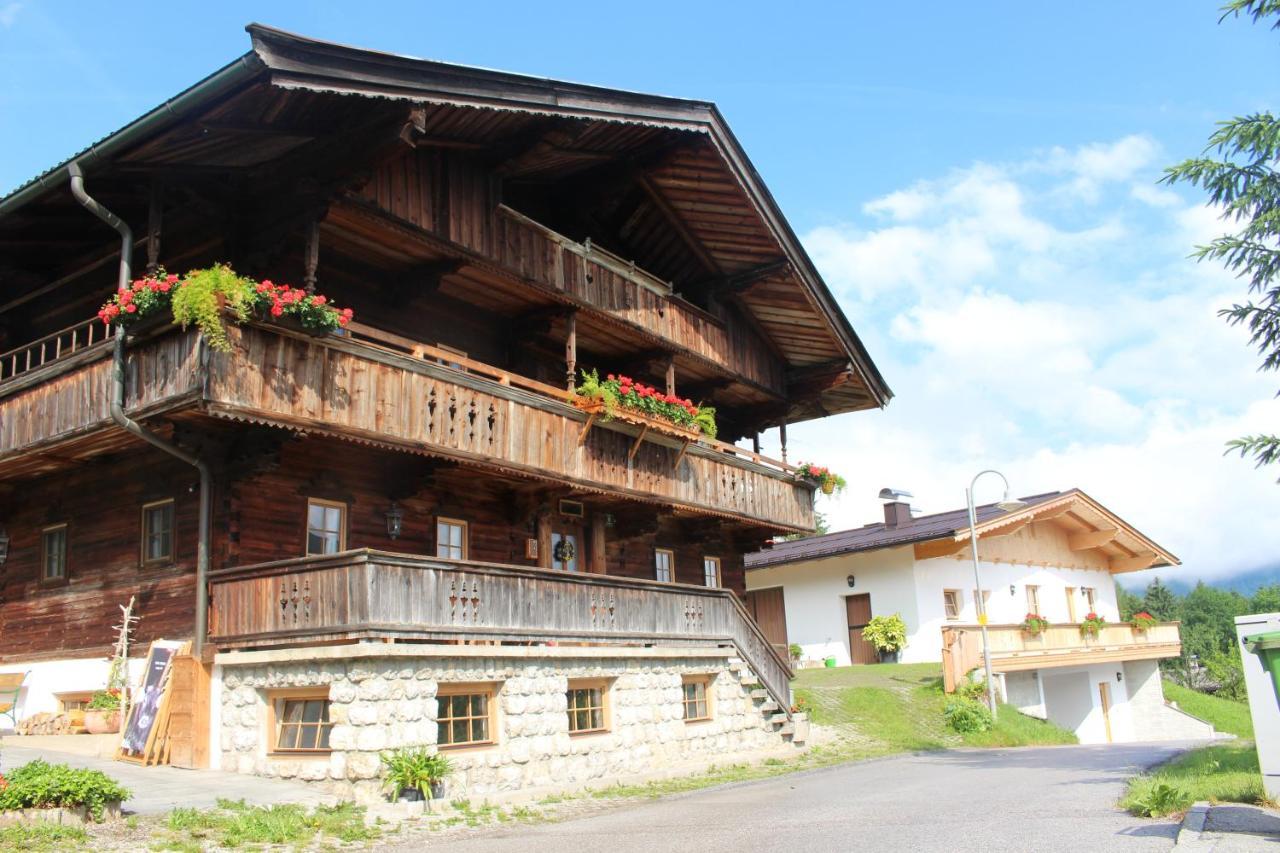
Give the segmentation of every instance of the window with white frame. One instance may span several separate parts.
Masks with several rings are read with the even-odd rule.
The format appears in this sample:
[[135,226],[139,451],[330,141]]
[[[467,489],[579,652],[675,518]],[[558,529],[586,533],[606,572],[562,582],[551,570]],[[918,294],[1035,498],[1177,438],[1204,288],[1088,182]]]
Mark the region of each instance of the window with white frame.
[[673,578],[674,554],[671,549],[655,549],[655,577],[658,581],[671,582]]
[[321,555],[337,553],[345,549],[346,525],[346,505],[343,503],[312,498],[308,500],[306,551],[307,555]]
[[1026,596],[1027,612],[1039,615],[1040,613],[1039,586],[1035,585],[1026,585]]
[[1096,612],[1096,591],[1094,588],[1082,587],[1081,591],[1086,601],[1087,607],[1087,612],[1092,613]]
[[960,618],[961,605],[960,598],[960,591],[949,589],[943,591],[945,618],[952,620],[956,620]]
[[144,504],[142,508],[142,561],[144,565],[166,564],[174,560],[174,499],[167,499]]
[[437,524],[436,553],[438,557],[462,560],[468,559],[468,523],[462,520],[443,517],[438,517]]
[[704,582],[705,586],[713,588],[721,586],[721,563],[720,558],[711,556],[704,556]]
[[67,524],[63,523],[46,527],[42,530],[41,551],[42,580],[51,582],[65,580],[67,576]]

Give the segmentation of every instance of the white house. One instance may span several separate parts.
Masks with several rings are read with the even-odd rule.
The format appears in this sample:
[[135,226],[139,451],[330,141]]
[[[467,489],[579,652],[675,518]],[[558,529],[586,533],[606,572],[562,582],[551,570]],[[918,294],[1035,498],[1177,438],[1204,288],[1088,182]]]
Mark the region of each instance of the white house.
[[[1119,619],[1114,574],[1179,564],[1176,557],[1078,489],[1026,497],[1022,507],[1007,512],[992,504],[977,508],[979,574],[997,683],[1004,699],[1027,714],[1051,720],[1074,731],[1083,743],[1209,737],[1212,727],[1165,704],[1157,660],[1181,654],[1177,623],[1160,624],[1143,631]],[[940,662],[947,690],[982,664],[981,630],[966,508],[917,518],[899,493],[892,493],[883,521],[852,530],[780,543],[746,558],[748,603],[773,644],[798,644],[806,661],[834,658],[839,665],[876,663],[878,653],[861,635],[871,616],[900,614],[907,627],[907,642],[898,659],[903,662]],[[1040,634],[1024,629],[1023,622],[1034,612],[1050,623]],[[1081,624],[1091,612],[1105,621],[1095,637],[1082,630]]]

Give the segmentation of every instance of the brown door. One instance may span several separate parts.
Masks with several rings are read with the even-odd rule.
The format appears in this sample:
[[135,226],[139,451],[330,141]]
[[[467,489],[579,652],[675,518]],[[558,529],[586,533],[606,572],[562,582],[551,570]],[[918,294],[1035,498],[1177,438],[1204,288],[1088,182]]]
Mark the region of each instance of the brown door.
[[872,617],[870,594],[859,594],[846,597],[850,655],[853,664],[869,664],[878,662],[878,655],[874,647],[863,638],[863,630]]
[[765,637],[774,648],[784,659],[788,659],[788,643],[785,614],[785,601],[783,588],[780,587],[747,592],[745,600],[746,607],[757,623]]
[[1112,742],[1112,735],[1110,718],[1109,714],[1111,706],[1110,689],[1108,682],[1099,682],[1099,689],[1101,709],[1103,717],[1106,735],[1106,740],[1108,743]]
[[563,527],[557,526],[553,528],[551,539],[551,567],[558,570],[573,572],[579,571],[586,561],[582,548],[583,539],[580,528],[567,526]]

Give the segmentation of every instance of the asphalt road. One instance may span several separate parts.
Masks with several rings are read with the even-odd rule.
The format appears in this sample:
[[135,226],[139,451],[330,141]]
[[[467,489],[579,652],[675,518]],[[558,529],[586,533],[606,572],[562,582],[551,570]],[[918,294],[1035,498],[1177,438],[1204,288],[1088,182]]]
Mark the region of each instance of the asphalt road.
[[695,850],[701,853],[740,853],[744,851],[1023,851],[1169,851],[1175,841],[1177,823],[1134,818],[1114,807],[1132,773],[1167,759],[1180,750],[1177,745],[1136,744],[997,750],[953,750],[854,764],[636,804],[562,823],[516,826],[455,840],[432,839],[431,850],[455,853],[563,853],[587,849],[618,853]]

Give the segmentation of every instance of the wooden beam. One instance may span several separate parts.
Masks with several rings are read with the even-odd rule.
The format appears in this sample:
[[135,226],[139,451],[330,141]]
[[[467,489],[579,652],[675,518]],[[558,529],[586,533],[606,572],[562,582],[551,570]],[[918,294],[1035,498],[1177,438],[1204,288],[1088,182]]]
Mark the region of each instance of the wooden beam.
[[967,539],[958,541],[951,539],[939,539],[914,544],[914,557],[918,560],[953,556],[963,551],[968,545]]
[[1068,547],[1073,551],[1083,551],[1101,547],[1113,541],[1120,531],[1115,528],[1105,528],[1099,530],[1082,532],[1070,534],[1068,538]]
[[697,236],[689,228],[683,219],[648,176],[638,176],[637,183],[645,192],[651,202],[690,250],[701,265],[710,273],[719,273],[721,268]]
[[758,265],[754,267],[725,277],[712,284],[712,292],[717,296],[745,293],[761,281],[774,276],[788,273],[791,268],[790,260],[783,258],[779,258]]
[[574,389],[576,379],[577,349],[576,312],[571,312],[568,316],[567,322],[568,326],[565,347],[566,375],[566,386],[571,393]]
[[1109,568],[1112,573],[1122,573],[1142,570],[1151,567],[1159,556],[1153,552],[1144,552],[1128,557],[1113,557],[1110,561]]
[[1003,526],[979,531],[979,539],[1006,536],[1016,534],[1029,525],[1034,519],[1028,516],[1013,523]]
[[147,231],[146,238],[147,258],[146,271],[148,275],[154,275],[159,267],[159,259],[161,240],[164,186],[162,181],[158,178],[153,178],[149,188]]

